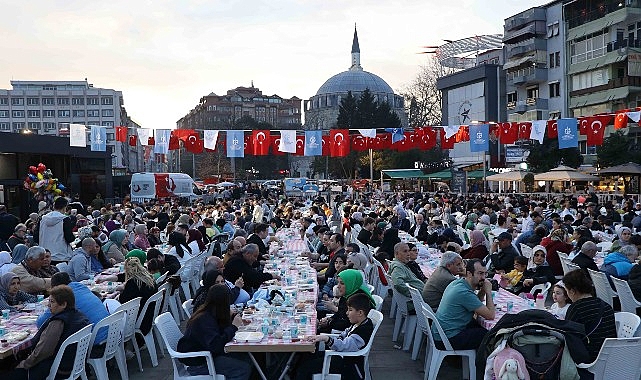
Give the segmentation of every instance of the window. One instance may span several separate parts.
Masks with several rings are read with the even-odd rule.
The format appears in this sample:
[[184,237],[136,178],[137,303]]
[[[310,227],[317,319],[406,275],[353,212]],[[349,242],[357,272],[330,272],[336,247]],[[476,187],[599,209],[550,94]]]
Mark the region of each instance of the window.
[[22,130],[24,127],[24,122],[13,122],[12,125],[14,130]]
[[22,98],[12,98],[11,100],[11,104],[15,106],[18,105],[24,105],[24,99]]
[[560,83],[558,82],[554,83],[550,83],[549,86],[549,97],[551,98],[560,96]]
[[92,110],[87,110],[87,117],[100,117],[100,111],[96,109]]
[[85,117],[85,111],[83,110],[73,110],[73,117]]
[[550,24],[547,25],[547,37],[549,38],[559,35],[559,23],[557,20],[557,22]]
[[49,97],[46,97],[42,98],[42,105],[53,105],[55,104],[54,99],[55,98]]
[[113,124],[115,124],[111,121],[103,121],[102,124],[102,126],[113,127]]
[[104,105],[113,105],[113,97],[109,97],[103,96],[101,99],[101,104]]
[[559,111],[551,111],[549,114],[549,119],[556,120],[561,118],[561,112]]
[[46,132],[57,129],[56,128],[56,124],[52,122],[44,122],[43,124],[43,128],[45,132]]
[[592,34],[590,34],[575,40],[570,43],[570,60],[571,64],[578,63],[603,56],[606,52],[607,43],[606,39],[609,39],[607,28],[603,30]]
[[28,110],[27,115],[31,118],[39,118],[40,116],[40,111],[38,110]]
[[599,69],[574,75],[571,77],[572,83],[572,90],[579,90],[607,84],[610,78],[609,72],[607,68],[601,68]]
[[2,97],[1,99],[0,97],[0,105],[8,105],[8,99],[6,97]]
[[43,117],[46,118],[54,118],[55,116],[55,110],[43,110]]
[[27,98],[27,105],[39,105],[39,98]]
[[49,91],[53,90],[53,91],[57,90],[57,87],[52,85],[45,85],[47,86],[43,86],[43,90],[51,90]]
[[549,67],[552,68],[556,67],[560,67],[560,52],[556,52],[554,53],[550,53],[549,56]]
[[113,133],[106,133],[106,137],[107,141],[111,141],[115,140],[115,134]]
[[13,110],[12,113],[12,117],[15,118],[24,118],[25,116],[25,111],[21,110]]
[[58,98],[57,100],[57,104],[60,105],[69,105],[70,103],[70,102],[69,98]]
[[113,117],[114,115],[114,111],[111,109],[103,109],[102,112],[102,116],[105,117]]
[[71,114],[70,110],[58,110],[58,117],[63,118],[69,118]]
[[72,100],[72,105],[84,105],[84,98],[82,97],[73,97]]
[[7,110],[0,110],[0,118],[9,118],[9,111]]
[[516,103],[517,99],[517,94],[516,92],[512,92],[507,94],[507,102],[510,103]]
[[28,128],[32,130],[39,130],[40,128],[41,123],[39,122],[29,122],[28,124]]
[[99,98],[96,96],[90,96],[92,97],[87,97],[87,105],[99,105]]
[[7,122],[0,122],[0,130],[10,130],[10,124]]

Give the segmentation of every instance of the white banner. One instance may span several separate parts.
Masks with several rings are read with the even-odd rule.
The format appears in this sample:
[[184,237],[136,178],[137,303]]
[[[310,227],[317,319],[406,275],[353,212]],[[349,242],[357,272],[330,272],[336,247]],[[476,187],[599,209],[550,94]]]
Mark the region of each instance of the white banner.
[[152,131],[151,129],[139,128],[137,130],[139,139],[142,146],[147,146],[149,145],[148,141]]
[[281,152],[296,153],[296,130],[280,130],[281,136],[280,144],[278,150]]
[[86,128],[84,125],[76,124],[70,124],[69,127],[70,146],[79,147],[86,147],[87,138],[86,135]]
[[204,148],[212,150],[216,149],[217,140],[218,140],[219,131],[215,130],[204,130]]

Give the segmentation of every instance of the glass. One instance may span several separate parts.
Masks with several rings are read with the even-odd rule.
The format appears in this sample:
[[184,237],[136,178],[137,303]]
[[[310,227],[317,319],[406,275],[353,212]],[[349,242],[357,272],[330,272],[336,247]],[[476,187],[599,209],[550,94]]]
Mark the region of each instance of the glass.
[[8,320],[9,318],[10,313],[10,309],[3,309],[2,312],[3,319]]

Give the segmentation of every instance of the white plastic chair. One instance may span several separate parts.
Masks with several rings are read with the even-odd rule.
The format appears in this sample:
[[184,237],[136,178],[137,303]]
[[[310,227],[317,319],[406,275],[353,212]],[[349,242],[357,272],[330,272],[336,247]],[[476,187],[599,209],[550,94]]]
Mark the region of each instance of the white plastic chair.
[[[148,350],[153,367],[158,366],[158,361],[154,338],[153,335],[154,328],[153,323],[154,319],[158,316],[162,302],[164,289],[161,289],[148,299],[142,308],[136,321],[135,332],[143,337]],[[153,302],[154,312],[152,318],[152,327],[148,333],[145,336],[140,329],[143,320],[148,309]],[[140,371],[143,372],[142,362],[141,358],[140,349],[138,345],[137,340],[134,338],[131,339],[138,362]]]
[[[476,368],[475,364],[476,350],[454,350],[451,345],[435,315],[429,306],[425,305],[417,312],[422,311],[426,319],[432,322],[432,324],[437,330],[444,346],[446,350],[441,350],[436,347],[432,334],[427,334],[428,343],[429,347],[426,353],[425,366],[425,380],[436,380],[440,368],[443,360],[447,356],[463,356],[463,378],[468,378],[471,380],[476,380]],[[467,360],[467,367],[465,364]]]
[[559,258],[563,272],[564,275],[571,271],[568,266],[568,264],[572,264],[570,260],[568,258],[564,258],[559,256]]
[[612,308],[613,304],[613,298],[617,296],[616,292],[613,291],[606,275],[604,272],[598,272],[587,268],[595,288],[597,297],[608,303]]
[[94,326],[90,342],[90,347],[94,347],[96,337],[100,329],[104,327],[107,328],[107,340],[103,343],[105,344],[104,351],[100,357],[92,357],[91,350],[87,362],[94,370],[98,380],[109,380],[107,368],[107,361],[115,357],[121,375],[121,379],[128,380],[128,371],[126,361],[124,346],[123,335],[126,323],[127,313],[125,310],[121,310],[104,318]]
[[373,285],[369,284],[367,284],[367,286],[370,292],[371,293],[373,294],[375,290],[375,287]]
[[564,273],[566,274],[575,270],[581,270],[581,268],[579,265],[572,262],[568,260],[566,260],[566,264],[567,272]]
[[123,344],[129,341],[135,340],[135,331],[138,314],[140,307],[141,297],[137,297],[123,304],[117,308],[114,314],[123,310],[126,314],[125,321],[125,325],[123,331]]
[[414,338],[413,343],[413,347],[411,355],[412,360],[417,360],[419,355],[420,349],[423,343],[423,336],[431,333],[429,323],[425,317],[423,313],[420,312],[420,308],[424,306],[429,307],[423,300],[421,292],[417,289],[408,284],[406,284],[410,292],[411,298],[413,303],[416,310],[417,322],[417,326],[415,330]]
[[547,300],[548,294],[551,287],[551,283],[550,282],[546,282],[546,283],[533,286],[530,291],[530,294],[535,294],[536,291],[540,291],[540,294],[542,294],[544,298],[544,300]]
[[383,298],[375,294],[372,294],[372,298],[373,298],[376,304],[376,308],[374,308],[378,311],[381,311],[382,306],[383,302]]
[[594,379],[639,379],[641,376],[641,350],[641,338],[606,338],[595,361],[587,364],[578,364],[577,367],[585,369],[594,374]]
[[611,241],[603,241],[601,242],[596,244],[597,248],[598,251],[603,252],[608,252],[610,251],[613,244]]
[[369,361],[369,354],[376,334],[383,320],[383,315],[380,311],[374,310],[370,310],[368,316],[371,320],[374,326],[373,331],[369,340],[369,341],[365,347],[357,351],[349,352],[340,352],[327,349],[325,351],[322,373],[313,375],[313,379],[317,380],[340,379],[340,375],[330,374],[329,372],[332,356],[349,357],[364,357],[364,364],[365,380],[371,380],[371,377]]
[[168,275],[169,272],[166,272],[160,276],[156,279],[156,283],[158,286],[162,284],[166,279]]
[[615,286],[619,299],[621,306],[621,311],[636,314],[636,310],[641,307],[641,303],[635,298],[629,285],[627,281],[613,277],[612,276],[612,280]]
[[[216,373],[212,356],[209,351],[202,351],[183,353],[177,352],[177,345],[179,340],[183,335],[174,320],[170,313],[166,312],[156,317],[154,322],[158,329],[169,354],[174,368],[174,380],[190,379],[195,380],[205,380],[209,379],[220,380],[225,380],[225,376]],[[196,358],[198,357],[204,357],[209,371],[209,375],[192,376],[188,373],[185,365],[178,360],[181,358]]]
[[193,299],[188,299],[188,300],[182,303],[182,307],[188,318],[191,318],[193,310],[193,306],[192,305]]
[[72,368],[70,375],[62,380],[74,380],[80,377],[84,380],[87,380],[85,369],[85,365],[88,351],[90,346],[90,342],[92,334],[92,323],[67,338],[61,345],[57,352],[49,373],[46,380],[54,380],[58,371],[61,360],[68,346],[76,344],[76,351]]
[[533,252],[533,248],[525,244],[521,243],[520,244],[521,252],[522,256],[523,256],[529,259],[531,257],[532,257]]
[[177,324],[180,324],[181,320],[184,319],[179,307],[180,301],[179,292],[178,288],[172,295],[172,286],[170,283],[166,282],[157,289],[164,289],[164,294],[162,306],[160,312],[163,313],[166,311],[170,311],[174,318]]
[[410,348],[412,339],[415,332],[417,321],[417,315],[410,315],[407,308],[407,302],[412,300],[410,298],[403,295],[392,286],[393,298],[395,298],[397,303],[397,308],[392,340],[397,342],[402,328],[404,325],[404,333],[403,350],[408,351]]
[[641,322],[641,318],[637,315],[633,313],[625,312],[615,312],[615,321],[617,329],[617,338],[625,338],[634,337]]

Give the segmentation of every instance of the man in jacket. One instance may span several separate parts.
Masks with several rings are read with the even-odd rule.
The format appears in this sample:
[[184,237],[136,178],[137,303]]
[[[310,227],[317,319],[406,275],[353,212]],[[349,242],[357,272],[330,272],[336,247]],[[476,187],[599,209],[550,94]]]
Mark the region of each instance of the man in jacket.
[[407,265],[410,260],[410,253],[409,246],[405,243],[397,243],[394,247],[394,259],[390,265],[389,269],[389,273],[392,278],[394,288],[400,293],[410,298],[409,290],[405,284],[408,283],[413,287],[420,290],[424,288],[424,283],[415,275]]
[[409,233],[410,235],[415,237],[419,241],[426,241],[428,238],[428,226],[424,219],[423,215],[418,212],[415,216],[416,223],[410,228]]
[[34,241],[40,246],[49,250],[52,254],[52,265],[62,262],[66,262],[70,260],[73,253],[71,244],[75,239],[72,231],[73,225],[70,217],[65,214],[66,208],[68,204],[68,200],[63,197],[58,197],[54,202],[54,210],[43,216],[34,233]]
[[100,249],[100,247],[94,239],[90,237],[83,239],[81,247],[74,252],[74,256],[70,260],[66,271],[69,275],[72,281],[76,281],[78,282],[84,280],[89,279],[93,272],[91,268],[91,256],[97,256]]
[[15,228],[20,222],[19,218],[12,214],[8,213],[5,205],[0,204],[0,249],[7,250],[6,243],[14,231]]
[[514,257],[520,256],[512,244],[512,235],[508,232],[504,232],[498,235],[497,241],[493,243],[490,253],[491,267],[495,273],[507,273],[514,269]]
[[238,278],[242,276],[245,284],[244,288],[248,293],[252,294],[254,289],[259,288],[262,283],[269,280],[274,279],[281,280],[280,276],[275,274],[263,273],[253,268],[253,264],[257,261],[259,253],[258,246],[255,244],[247,244],[242,250],[240,256],[235,256],[230,259],[225,266],[225,269],[223,273],[224,278],[234,284]]
[[45,249],[39,246],[35,246],[28,249],[25,258],[22,262],[12,269],[15,274],[19,276],[20,280],[21,290],[34,295],[43,294],[52,287],[50,278],[43,278],[40,270],[44,264],[46,253]]
[[465,275],[465,269],[463,261],[461,257],[457,252],[447,251],[442,255],[439,267],[434,271],[425,284],[422,294],[423,298],[426,302],[433,310],[437,310],[443,296],[444,291],[451,282],[457,279],[457,275]]

